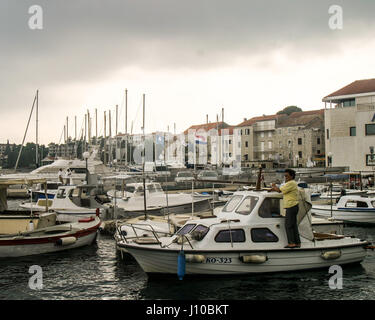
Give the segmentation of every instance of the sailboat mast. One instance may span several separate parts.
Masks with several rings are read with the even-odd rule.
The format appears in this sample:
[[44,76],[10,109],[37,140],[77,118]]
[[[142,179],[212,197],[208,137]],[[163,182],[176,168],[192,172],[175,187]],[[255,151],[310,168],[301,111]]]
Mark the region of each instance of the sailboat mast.
[[38,145],[38,91],[37,89],[36,96],[36,166],[38,167],[39,162]]
[[37,96],[38,95],[35,95],[30,114],[27,125],[24,135],[22,143],[17,159],[14,170],[16,171],[18,166],[19,161],[22,151],[26,136],[30,122],[34,108],[36,102]]
[[147,210],[146,197],[146,193],[145,174],[145,94],[143,94],[143,128],[142,126],[143,132],[143,158],[142,156],[143,164],[143,180],[144,198],[144,203],[145,219],[147,219]]
[[128,156],[127,152],[128,146],[127,147],[128,142],[128,138],[127,123],[127,99],[127,89],[125,89],[125,165],[129,164],[128,163]]

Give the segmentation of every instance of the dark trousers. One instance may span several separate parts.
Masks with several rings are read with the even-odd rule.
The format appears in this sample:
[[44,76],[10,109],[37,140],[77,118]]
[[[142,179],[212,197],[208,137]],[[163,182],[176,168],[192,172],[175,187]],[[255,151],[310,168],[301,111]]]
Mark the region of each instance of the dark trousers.
[[286,216],[285,225],[288,242],[290,244],[299,244],[301,243],[298,230],[297,221],[297,216],[299,208],[298,204],[294,206],[289,208],[286,208]]

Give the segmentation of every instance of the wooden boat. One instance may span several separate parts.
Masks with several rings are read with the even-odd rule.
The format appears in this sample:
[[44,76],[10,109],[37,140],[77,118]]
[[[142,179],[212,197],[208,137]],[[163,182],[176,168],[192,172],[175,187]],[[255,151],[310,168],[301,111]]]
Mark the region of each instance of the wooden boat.
[[95,240],[97,235],[97,231],[101,223],[99,217],[79,220],[78,222],[61,224],[56,223],[56,213],[45,213],[37,216],[13,215],[0,215],[0,258],[18,257],[55,252],[76,248],[92,244]]

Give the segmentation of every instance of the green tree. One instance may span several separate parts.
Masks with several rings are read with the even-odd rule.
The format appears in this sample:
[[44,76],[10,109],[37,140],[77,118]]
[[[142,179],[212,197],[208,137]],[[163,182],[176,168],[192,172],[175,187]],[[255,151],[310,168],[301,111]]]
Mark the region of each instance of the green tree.
[[286,107],[282,110],[278,111],[277,114],[287,114],[289,116],[291,113],[296,112],[301,112],[302,110],[302,109],[296,106],[288,106]]

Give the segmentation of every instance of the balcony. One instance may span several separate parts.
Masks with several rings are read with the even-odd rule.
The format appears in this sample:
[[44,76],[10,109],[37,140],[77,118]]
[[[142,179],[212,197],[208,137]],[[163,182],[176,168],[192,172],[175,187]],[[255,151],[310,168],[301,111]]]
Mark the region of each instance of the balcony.
[[255,132],[266,131],[270,131],[275,130],[275,126],[274,122],[273,124],[265,124],[265,125],[258,123],[257,123],[253,125],[253,131]]

